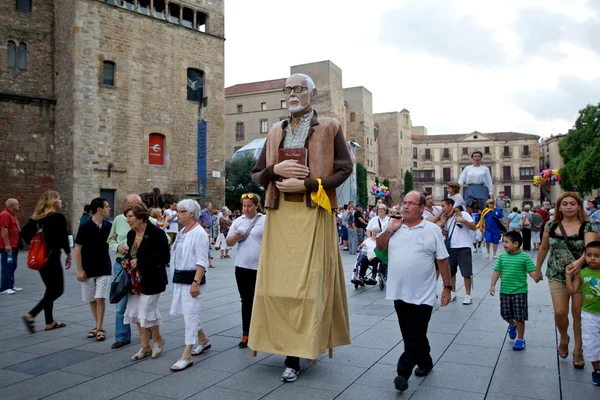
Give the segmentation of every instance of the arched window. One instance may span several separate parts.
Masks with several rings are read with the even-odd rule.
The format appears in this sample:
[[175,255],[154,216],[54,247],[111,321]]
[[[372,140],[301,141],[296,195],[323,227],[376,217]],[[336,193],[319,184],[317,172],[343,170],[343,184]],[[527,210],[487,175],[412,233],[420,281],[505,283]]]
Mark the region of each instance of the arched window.
[[9,40],[7,48],[8,56],[7,58],[8,62],[8,67],[11,68],[16,68],[17,49],[16,46],[15,42]]
[[18,11],[27,12],[31,12],[32,5],[32,1],[30,0],[16,0],[16,7]]
[[27,53],[27,45],[24,43],[20,43],[17,55],[17,68],[24,70],[26,69]]
[[149,165],[164,165],[164,156],[165,152],[166,142],[165,136],[159,133],[153,133],[149,135]]
[[187,71],[187,100],[194,101],[202,101],[204,96],[203,92],[204,82],[204,72],[198,69],[188,68]]
[[103,84],[107,86],[115,86],[115,77],[116,65],[114,62],[110,61],[104,61],[103,64]]

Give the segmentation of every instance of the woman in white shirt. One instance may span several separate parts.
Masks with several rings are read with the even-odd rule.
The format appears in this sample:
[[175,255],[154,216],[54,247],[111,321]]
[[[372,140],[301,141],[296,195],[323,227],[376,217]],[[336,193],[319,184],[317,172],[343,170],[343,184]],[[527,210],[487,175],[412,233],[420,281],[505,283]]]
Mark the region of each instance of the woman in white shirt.
[[379,204],[377,210],[377,217],[370,219],[366,229],[367,231],[367,237],[371,237],[373,233],[374,228],[376,227],[382,232],[386,230],[388,225],[389,219],[387,215],[387,207],[383,204]]
[[[372,231],[372,236],[365,239],[358,247],[363,249],[360,263],[359,278],[358,282],[350,281],[353,283],[357,283],[361,285],[374,285],[378,282],[376,280],[378,269],[378,265],[381,261],[377,257],[374,252],[376,247],[376,237],[380,232],[379,227],[374,227]],[[369,264],[372,268],[372,273],[370,277],[365,280],[365,277]]]
[[489,169],[486,167],[481,165],[481,161],[484,155],[479,151],[474,151],[471,156],[473,163],[473,165],[466,167],[462,172],[459,178],[458,183],[462,186],[467,185],[465,192],[465,198],[466,204],[470,207],[473,200],[477,199],[479,204],[484,204],[489,198],[493,198],[493,187],[492,178]]
[[188,198],[177,203],[179,226],[183,228],[178,234],[172,247],[170,271],[172,275],[173,289],[173,298],[170,313],[174,315],[183,315],[185,326],[185,346],[182,356],[170,369],[175,372],[185,369],[193,364],[191,356],[200,354],[211,347],[209,340],[202,329],[200,315],[206,280],[205,275],[208,264],[208,257],[209,240],[208,235],[198,222],[201,210],[200,205],[195,201]]
[[260,213],[260,197],[254,193],[242,194],[242,216],[236,219],[230,227],[226,240],[227,246],[233,247],[237,242],[238,246],[235,257],[235,273],[238,289],[241,299],[242,329],[242,339],[238,346],[245,349],[248,345],[248,337],[251,319],[257,274],[258,265],[264,230],[264,225],[266,217]]

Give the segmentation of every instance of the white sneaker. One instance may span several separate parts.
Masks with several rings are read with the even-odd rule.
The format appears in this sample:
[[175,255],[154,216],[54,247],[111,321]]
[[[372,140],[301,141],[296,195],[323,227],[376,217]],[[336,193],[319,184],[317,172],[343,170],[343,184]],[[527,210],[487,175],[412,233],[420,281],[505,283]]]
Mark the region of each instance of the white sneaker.
[[17,287],[13,287],[12,290],[16,291],[14,292],[19,292],[23,290],[22,288]]
[[499,256],[495,255],[494,254],[493,259],[497,259],[498,257]]
[[462,303],[463,305],[467,305],[472,304],[472,300],[470,295],[465,295],[464,299]]
[[299,371],[296,370],[291,368],[286,368],[283,374],[282,375],[281,380],[284,382],[293,382],[297,380],[297,376],[299,372]]
[[486,258],[490,258],[490,254],[488,251],[485,256]]
[[450,301],[453,302],[451,301],[456,301],[456,292],[451,292],[451,297]]
[[7,290],[0,292],[0,294],[4,294],[11,295],[16,293],[16,291],[11,289],[7,289]]

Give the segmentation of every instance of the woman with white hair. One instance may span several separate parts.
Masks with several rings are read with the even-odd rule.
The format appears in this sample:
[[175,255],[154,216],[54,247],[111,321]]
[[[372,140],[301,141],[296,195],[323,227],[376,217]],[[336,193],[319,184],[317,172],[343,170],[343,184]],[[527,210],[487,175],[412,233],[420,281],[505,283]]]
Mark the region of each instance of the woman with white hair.
[[[363,286],[366,284],[369,285],[374,285],[378,282],[376,280],[378,269],[378,265],[381,261],[377,257],[375,253],[377,235],[381,232],[378,226],[375,226],[371,232],[371,236],[366,238],[358,247],[362,249],[360,262],[359,279],[358,281],[352,281],[352,283],[357,283]],[[372,269],[372,273],[370,277],[365,280],[366,271],[370,265]]]
[[387,215],[387,206],[384,204],[379,204],[377,208],[377,217],[370,220],[366,228],[367,232],[367,237],[372,237],[374,228],[377,227],[381,233],[386,230],[389,221],[389,217]]
[[202,329],[200,315],[206,280],[205,275],[208,264],[208,257],[209,239],[208,235],[198,222],[201,209],[198,203],[191,199],[183,199],[177,205],[179,224],[183,228],[179,233],[172,247],[171,264],[173,288],[173,298],[170,313],[174,315],[183,315],[185,327],[185,347],[182,355],[178,361],[171,367],[171,371],[177,372],[185,369],[193,364],[191,356],[200,354],[211,347],[209,340]]
[[230,248],[227,244],[225,240],[227,236],[232,223],[230,217],[229,219],[230,211],[226,206],[222,210],[222,215],[219,220],[220,240],[220,247],[221,259],[230,258],[229,252]]

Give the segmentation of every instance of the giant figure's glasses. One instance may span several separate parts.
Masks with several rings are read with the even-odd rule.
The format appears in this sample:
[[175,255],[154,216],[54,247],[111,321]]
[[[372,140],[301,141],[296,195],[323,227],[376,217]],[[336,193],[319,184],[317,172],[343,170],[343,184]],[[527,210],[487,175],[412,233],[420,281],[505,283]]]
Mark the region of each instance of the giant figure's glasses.
[[292,86],[287,86],[283,88],[283,92],[286,94],[290,94],[293,90],[294,93],[301,93],[304,89],[308,89],[309,88],[299,85],[298,85],[291,87]]

